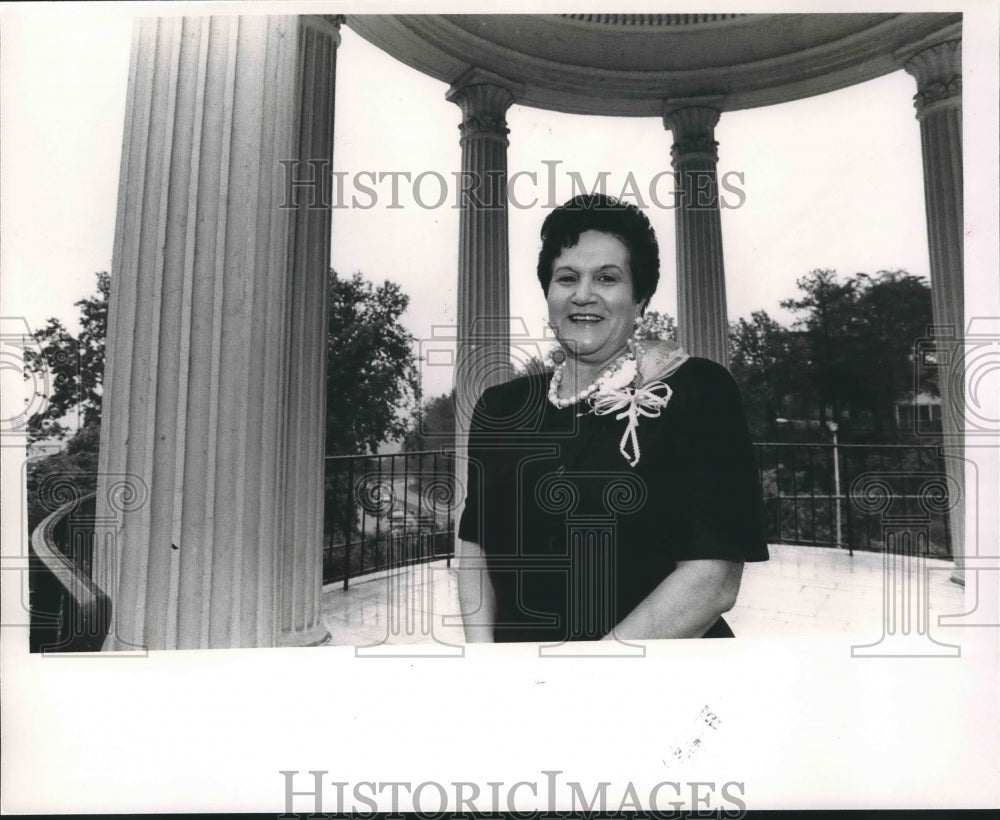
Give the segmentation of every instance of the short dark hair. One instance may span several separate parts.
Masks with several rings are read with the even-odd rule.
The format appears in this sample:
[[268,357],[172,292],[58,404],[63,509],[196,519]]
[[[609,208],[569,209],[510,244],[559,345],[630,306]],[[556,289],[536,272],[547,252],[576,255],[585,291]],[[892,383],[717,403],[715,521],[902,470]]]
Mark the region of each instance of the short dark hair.
[[562,250],[576,245],[582,232],[591,230],[613,235],[621,241],[628,250],[635,297],[638,303],[647,303],[656,290],[659,278],[659,249],[655,233],[646,215],[635,206],[604,194],[582,194],[574,197],[551,212],[544,221],[541,230],[542,244],[538,259],[537,276],[546,295],[551,281],[553,263]]

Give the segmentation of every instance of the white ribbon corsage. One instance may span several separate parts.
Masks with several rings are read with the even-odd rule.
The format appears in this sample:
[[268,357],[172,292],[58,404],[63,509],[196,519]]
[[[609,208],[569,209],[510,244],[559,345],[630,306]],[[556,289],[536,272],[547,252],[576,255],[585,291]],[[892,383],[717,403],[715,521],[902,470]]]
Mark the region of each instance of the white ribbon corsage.
[[[615,414],[616,420],[627,419],[627,425],[620,442],[619,451],[633,468],[639,463],[641,452],[637,433],[640,417],[657,418],[668,404],[673,392],[665,382],[658,380],[642,383],[640,370],[635,359],[630,359],[619,369],[601,382],[598,389],[589,399],[594,415]],[[682,350],[674,349],[666,359],[667,368],[656,368],[665,376],[677,369],[688,357]]]

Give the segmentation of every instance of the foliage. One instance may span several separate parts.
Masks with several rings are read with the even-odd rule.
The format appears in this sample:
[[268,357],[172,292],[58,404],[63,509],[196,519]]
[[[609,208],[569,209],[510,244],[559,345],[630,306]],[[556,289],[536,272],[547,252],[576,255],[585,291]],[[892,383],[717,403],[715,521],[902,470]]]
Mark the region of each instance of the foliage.
[[454,436],[456,427],[455,416],[455,393],[453,388],[450,392],[428,399],[414,412],[412,426],[404,439],[403,448],[406,452],[428,451],[442,449],[453,450],[455,445]]
[[808,365],[809,381],[817,400],[819,420],[824,423],[831,412],[834,420],[842,418],[845,405],[853,402],[856,383],[850,378],[857,356],[858,323],[856,282],[840,283],[835,270],[818,269],[797,280],[797,286],[804,293],[800,299],[787,299],[780,302],[782,307],[805,315],[796,320],[794,328],[803,334],[808,352]]
[[781,326],[766,311],[753,311],[750,322],[741,318],[730,326],[730,369],[740,388],[749,425],[752,431],[774,434],[776,419],[784,414],[789,399],[798,393],[801,402],[801,391],[807,388],[808,381],[801,378],[802,352],[798,337]]
[[45,327],[31,334],[40,345],[40,350],[26,350],[25,365],[29,372],[47,376],[49,393],[44,411],[31,416],[28,421],[28,440],[33,443],[44,439],[64,439],[73,429],[60,421],[78,407],[82,428],[99,426],[110,286],[110,275],[106,272],[97,272],[97,293],[74,304],[80,308],[80,333],[75,336],[57,318],[50,318]]
[[878,272],[875,276],[859,273],[843,282],[833,270],[817,269],[797,281],[800,297],[781,301],[781,306],[798,315],[791,328],[783,328],[764,311],[753,312],[750,322],[742,319],[730,326],[730,366],[743,395],[752,432],[756,435],[774,435],[776,418],[833,420],[856,431],[869,430],[884,440],[886,435],[897,435],[894,403],[912,393],[915,388],[936,395],[936,380],[921,369],[920,381],[914,384],[914,344],[926,335],[932,319],[929,286],[919,277],[898,270]]
[[28,524],[30,532],[46,517],[72,496],[79,498],[95,491],[97,480],[100,427],[99,420],[83,425],[69,440],[63,450],[46,457],[29,462],[27,473]]
[[419,401],[420,393],[416,360],[413,350],[414,337],[398,323],[409,301],[397,284],[387,281],[377,287],[357,273],[345,279],[331,270],[329,286],[329,319],[327,379],[327,455],[374,453],[382,442],[403,438],[409,426],[405,408]]
[[[48,488],[60,485],[64,491],[71,487],[78,497],[94,491],[96,487],[100,430],[100,419],[110,278],[106,272],[97,272],[97,293],[74,303],[80,310],[80,333],[74,336],[58,319],[50,318],[45,327],[31,334],[41,348],[25,351],[25,370],[42,377],[37,381],[48,386],[47,401],[42,411],[28,418],[28,442],[69,438],[63,450],[43,459],[31,460],[27,470],[28,525],[32,529],[59,505]],[[81,424],[75,430],[63,422],[76,409]]]
[[543,359],[536,355],[534,355],[527,360],[515,362],[514,369],[514,377],[549,374],[553,370],[553,366],[547,359]]
[[675,319],[668,314],[647,310],[641,319],[635,333],[635,338],[639,340],[662,340],[677,341],[677,329]]
[[858,297],[857,308],[860,318],[858,326],[861,336],[856,364],[860,377],[857,398],[861,408],[871,414],[876,432],[882,432],[893,424],[893,402],[915,390],[937,395],[937,382],[924,367],[917,369],[921,379],[915,384],[914,347],[918,340],[927,337],[932,318],[931,291],[921,278],[895,270],[879,272],[874,278],[862,273],[856,276]]

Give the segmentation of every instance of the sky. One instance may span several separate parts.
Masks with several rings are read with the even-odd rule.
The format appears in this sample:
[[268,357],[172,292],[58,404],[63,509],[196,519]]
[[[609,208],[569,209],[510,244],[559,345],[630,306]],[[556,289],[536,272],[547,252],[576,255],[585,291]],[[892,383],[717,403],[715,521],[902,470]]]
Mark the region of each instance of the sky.
[[[919,130],[912,103],[916,81],[901,71],[843,90],[785,104],[724,114],[717,127],[719,170],[742,195],[728,196],[722,219],[729,317],[733,320],[763,309],[785,324],[793,319],[778,303],[797,294],[795,280],[816,268],[834,269],[842,275],[899,268],[924,277],[929,274]],[[4,16],[0,69],[18,82],[4,84],[0,100],[3,130],[0,268],[5,316],[23,316],[33,329],[55,315],[74,328],[78,312],[73,303],[95,291],[95,271],[110,270],[131,30],[128,14],[104,6],[98,11]],[[344,275],[359,271],[373,282],[396,281],[411,300],[403,321],[423,354],[435,346],[435,329],[455,322],[459,212],[454,206],[454,172],[460,168],[459,107],[445,100],[446,85],[405,66],[344,27],[338,57],[334,167],[344,176],[344,204],[370,202],[355,184],[358,173],[409,173],[393,196],[389,179],[378,185],[375,207],[336,207],[333,212],[332,266]],[[532,339],[542,335],[545,304],[534,273],[546,200],[563,201],[575,193],[573,175],[590,189],[605,171],[607,193],[618,194],[632,177],[660,240],[663,273],[650,308],[676,315],[673,210],[656,204],[648,192],[657,175],[668,170],[671,136],[659,119],[594,117],[556,113],[514,105],[509,112],[509,175],[524,171],[514,190],[519,203],[540,205],[509,208],[511,312]],[[423,363],[424,395],[435,395],[451,388],[451,368]],[[662,176],[653,192],[664,206],[671,201]],[[451,182],[446,201],[438,207],[440,177]]]

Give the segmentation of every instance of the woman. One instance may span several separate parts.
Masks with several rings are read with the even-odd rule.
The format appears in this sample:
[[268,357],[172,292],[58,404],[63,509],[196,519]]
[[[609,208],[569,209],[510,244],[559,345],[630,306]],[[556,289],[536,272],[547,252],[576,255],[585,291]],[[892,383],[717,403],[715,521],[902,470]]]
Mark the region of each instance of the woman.
[[[467,498],[460,525],[459,588],[467,641],[546,641],[729,636],[733,634],[720,615],[735,603],[744,562],[767,560],[760,518],[760,492],[750,439],[735,383],[725,368],[708,360],[690,357],[670,342],[635,342],[631,337],[659,281],[659,254],[655,235],[646,217],[635,207],[602,195],[577,196],[550,214],[542,226],[538,273],[558,343],[554,374],[525,376],[485,391],[476,407],[470,429]],[[488,572],[471,571],[485,561]]]

